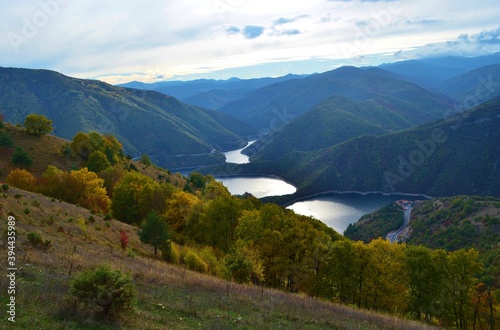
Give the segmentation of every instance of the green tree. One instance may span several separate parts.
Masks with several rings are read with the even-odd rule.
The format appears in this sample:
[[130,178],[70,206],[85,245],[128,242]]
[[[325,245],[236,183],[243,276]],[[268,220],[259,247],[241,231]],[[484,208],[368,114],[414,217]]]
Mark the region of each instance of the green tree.
[[143,243],[151,245],[154,247],[154,254],[157,255],[157,248],[161,246],[166,243],[169,239],[168,227],[166,222],[164,218],[160,216],[157,212],[153,210],[147,216],[143,224],[140,229],[139,234],[140,239]]
[[432,250],[426,247],[409,245],[405,251],[405,255],[406,275],[408,279],[409,293],[409,309],[415,314],[417,319],[420,319],[422,314],[427,322],[430,322],[433,316],[439,316],[435,308],[435,304],[440,300],[441,289],[443,285],[443,273],[442,269],[445,264],[446,254],[443,250]]
[[96,150],[91,153],[86,164],[86,165],[90,171],[97,173],[108,168],[111,164],[106,155],[102,152],[98,150]]
[[[0,132],[0,146],[9,147],[13,147],[14,145],[13,141],[6,133],[2,132]],[[1,129],[1,125],[0,127]]]
[[106,265],[101,265],[92,269],[88,269],[83,271],[78,274],[71,283],[70,292],[76,299],[78,303],[83,304],[87,311],[97,309],[100,313],[101,317],[106,318],[110,316],[119,316],[120,314],[132,309],[136,294],[136,289],[129,274],[124,274],[119,270],[113,269]]
[[141,159],[140,157],[140,162],[145,165],[147,166],[151,166],[152,165],[152,161],[151,160],[147,154],[142,154]]
[[172,192],[172,187],[164,184],[161,185],[149,177],[136,172],[129,172],[118,182],[114,188],[111,207],[114,217],[119,220],[131,224],[138,224],[141,220],[145,218],[150,210],[155,210],[159,213],[164,213],[166,208],[166,201]]
[[42,115],[38,114],[29,114],[25,119],[23,125],[26,129],[28,133],[33,135],[38,136],[44,135],[49,133],[53,130],[52,121]]
[[15,165],[19,167],[30,167],[33,163],[33,161],[29,154],[20,147],[17,147],[11,159],[11,162]]
[[474,276],[482,270],[482,264],[477,261],[478,253],[475,249],[461,249],[456,251],[448,253],[445,274],[443,295],[446,301],[445,310],[445,322],[450,325],[454,324],[457,329],[467,329],[469,323],[473,318],[473,313],[474,307],[472,303],[475,292],[475,287],[477,280]]
[[239,201],[239,200],[234,197],[230,196],[228,198],[218,197],[208,202],[200,220],[202,228],[200,228],[203,232],[205,236],[205,243],[217,248],[218,248],[227,253],[235,239],[235,230],[238,224],[238,220],[242,212]]
[[340,240],[333,243],[331,246],[328,254],[329,256],[320,271],[320,295],[326,298],[332,299],[340,303],[347,304],[354,301],[354,294],[357,285],[355,276],[357,263],[357,256],[354,247],[354,242],[350,240]]

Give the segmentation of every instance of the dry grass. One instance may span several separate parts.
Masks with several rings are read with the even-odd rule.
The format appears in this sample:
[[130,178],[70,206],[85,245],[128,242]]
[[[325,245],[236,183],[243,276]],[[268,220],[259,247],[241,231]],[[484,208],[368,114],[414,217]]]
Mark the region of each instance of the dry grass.
[[[16,325],[22,328],[31,328],[35,323],[39,329],[113,329],[117,328],[138,329],[422,329],[430,328],[422,324],[320,301],[306,296],[289,294],[254,286],[235,284],[168,264],[152,256],[152,248],[140,243],[134,227],[112,220],[108,222],[84,209],[39,195],[11,188],[0,197],[1,232],[5,231],[8,214],[15,215],[17,235],[16,247],[18,272],[16,300],[18,304]],[[106,263],[130,273],[138,289],[138,298],[135,312],[111,323],[104,323],[83,317],[71,309],[67,301],[67,293],[70,280],[77,271],[102,263]],[[26,240],[26,234],[32,231],[38,232],[43,238],[52,240],[52,247],[47,251],[36,249],[26,250],[23,244]],[[119,230],[125,230],[131,239],[127,251],[121,251]],[[95,222],[87,224],[85,228],[78,224],[78,218],[88,219],[92,215]],[[6,261],[7,250],[4,240],[0,249],[2,264]],[[0,276],[0,283],[4,288],[7,280],[5,276]],[[2,304],[7,301],[2,298]]]

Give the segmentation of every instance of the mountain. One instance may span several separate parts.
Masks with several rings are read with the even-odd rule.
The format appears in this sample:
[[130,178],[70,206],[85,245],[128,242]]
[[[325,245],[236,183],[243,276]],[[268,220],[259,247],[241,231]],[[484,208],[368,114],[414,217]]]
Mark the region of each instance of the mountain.
[[440,88],[440,92],[460,102],[461,108],[469,108],[500,95],[500,62],[499,64],[487,65],[467,72],[463,74],[444,81]]
[[435,89],[440,89],[446,80],[483,66],[500,63],[500,53],[490,54],[490,55],[474,57],[447,56],[441,57],[424,58],[417,60],[405,60],[392,63],[385,63],[377,67],[400,75],[410,81],[420,85],[426,88]]
[[224,113],[229,114],[252,125],[263,132],[272,131],[291,122],[294,118],[310,109],[330,96],[339,95],[358,101],[372,100],[379,105],[392,108],[392,112],[400,112],[423,122],[438,119],[451,105],[451,101],[443,96],[435,94],[416,85],[400,79],[394,78],[392,74],[377,68],[363,69],[352,67],[342,67],[337,69],[320,74],[316,74],[302,79],[291,80],[267,86],[249,93],[245,98],[229,103],[218,110]]
[[251,91],[276,83],[293,79],[299,79],[305,77],[302,75],[297,75],[289,74],[284,76],[275,78],[267,77],[263,78],[245,79],[233,78],[226,80],[200,79],[189,81],[169,81],[150,83],[151,84],[134,81],[129,83],[118,85],[123,87],[152,90],[168,95],[173,96],[186,103],[210,109],[216,109],[232,101],[242,98]]
[[293,151],[310,151],[329,147],[360,135],[382,135],[400,129],[411,127],[413,123],[399,114],[392,112],[386,108],[379,105],[374,101],[356,102],[344,97],[336,95],[328,98],[298,117],[271,136],[266,136],[264,140],[257,141],[243,152],[252,156],[251,161],[258,161],[275,159]]
[[203,109],[183,103],[172,97],[157,92],[117,87],[99,81],[76,79],[52,71],[8,68],[0,68],[0,113],[4,114],[6,122],[22,122],[29,113],[39,113],[54,121],[54,134],[70,140],[79,131],[87,132],[95,131],[116,136],[124,146],[126,152],[136,156],[146,153],[159,165],[171,168],[221,163],[225,160],[220,151],[236,148],[245,142],[242,137],[253,133],[252,128],[240,121],[216,111]]
[[500,133],[498,129],[500,125],[500,97],[460,114],[403,131],[383,136],[360,136],[328,148],[309,152],[294,151],[287,154],[276,160],[245,164],[241,166],[242,173],[257,173],[278,175],[297,186],[296,194],[287,198],[297,198],[329,191],[378,191],[390,193],[400,192],[436,196],[447,196],[460,194],[500,196]]
[[310,110],[294,119],[291,123],[285,126],[274,134],[254,143],[251,147],[247,148],[244,153],[252,155],[252,161],[276,159],[292,151],[310,151],[330,147],[354,137],[364,135],[383,135],[414,126],[428,121],[428,115],[422,115],[422,110],[407,104],[405,100],[391,97],[377,97],[357,102],[341,96],[335,95],[324,100]]
[[463,74],[467,70],[459,68],[444,66],[426,62],[422,60],[408,60],[406,61],[401,61],[388,64],[383,64],[378,67],[391,72],[392,72],[407,78],[408,80],[426,88],[436,89],[440,87],[443,82],[448,79],[457,75]]

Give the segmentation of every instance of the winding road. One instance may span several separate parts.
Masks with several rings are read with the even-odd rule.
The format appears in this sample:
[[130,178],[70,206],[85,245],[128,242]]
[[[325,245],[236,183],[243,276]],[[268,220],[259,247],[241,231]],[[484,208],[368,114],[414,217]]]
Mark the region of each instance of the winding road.
[[401,234],[405,230],[408,225],[410,218],[412,208],[413,207],[409,205],[405,207],[404,212],[404,219],[403,224],[397,231],[387,234],[387,238],[391,243],[395,243],[398,239]]

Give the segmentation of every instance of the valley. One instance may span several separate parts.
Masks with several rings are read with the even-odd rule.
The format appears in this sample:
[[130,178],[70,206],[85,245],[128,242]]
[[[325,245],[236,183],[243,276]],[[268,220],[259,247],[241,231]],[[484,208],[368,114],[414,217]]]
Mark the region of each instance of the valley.
[[[148,293],[137,295],[136,312],[121,318],[128,329],[140,325],[139,314],[154,328],[161,318],[179,326],[179,319],[216,328],[220,324],[251,327],[280,325],[280,311],[271,308],[268,318],[258,318],[238,303],[245,299],[232,291],[249,292],[256,311],[266,309],[255,300],[270,301],[277,298],[268,289],[288,294],[292,302],[298,292],[315,304],[319,298],[329,301],[324,310],[337,306],[378,311],[420,321],[415,327],[455,326],[461,322],[482,322],[491,326],[498,315],[498,265],[500,173],[500,98],[495,91],[499,65],[443,69],[432,89],[417,75],[400,76],[406,69],[437,70],[440,64],[403,63],[398,73],[378,67],[342,67],[323,73],[258,80],[198,81],[171,84],[172,91],[192,90],[183,101],[213,99],[214,110],[189,104],[137,83],[124,87],[68,77],[53,71],[0,68],[0,157],[3,200],[0,204],[1,217],[15,217],[19,222],[20,241],[37,251],[23,250],[27,258],[43,271],[39,276],[26,269],[24,287],[34,287],[29,279],[49,283],[44,274],[52,274],[60,291],[74,286],[73,266],[76,272],[90,267],[85,254],[104,261],[109,248],[112,262],[133,274],[133,282]],[[41,317],[36,302],[27,304],[28,295],[21,296],[32,317],[43,319],[48,328],[58,323],[82,325],[86,315],[63,316],[63,311]],[[339,325],[329,319],[312,322],[307,311],[300,327],[326,328]],[[368,323],[358,313],[353,328],[385,328],[379,317]],[[399,199],[424,200],[404,212],[393,203]],[[172,273],[168,279],[145,274],[131,265]],[[233,302],[223,305],[204,296],[206,291],[213,290]],[[61,267],[51,262],[71,249],[75,250]],[[161,224],[162,232],[148,236],[155,220]],[[190,296],[181,305],[167,303],[173,297]],[[165,283],[157,296],[152,279]],[[92,314],[88,323],[108,327]],[[434,275],[432,288],[420,285]],[[287,325],[293,324],[294,317],[283,313]],[[430,308],[445,296],[440,310]],[[65,301],[63,295],[52,293],[56,302]],[[30,113],[39,114],[31,124],[27,119]],[[405,322],[393,328],[413,328]],[[466,291],[460,296],[456,295],[458,285]],[[197,277],[200,272],[218,280]],[[31,125],[43,123],[43,131]],[[256,321],[241,321],[252,316]]]

